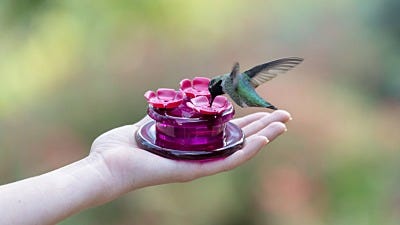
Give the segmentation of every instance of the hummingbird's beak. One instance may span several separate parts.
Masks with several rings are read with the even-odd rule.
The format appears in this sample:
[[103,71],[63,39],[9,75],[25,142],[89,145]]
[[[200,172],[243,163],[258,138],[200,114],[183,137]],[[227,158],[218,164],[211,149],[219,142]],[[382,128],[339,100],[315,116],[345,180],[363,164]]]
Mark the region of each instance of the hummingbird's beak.
[[210,108],[212,104],[216,96],[215,97],[212,93],[210,97],[211,98],[210,101]]

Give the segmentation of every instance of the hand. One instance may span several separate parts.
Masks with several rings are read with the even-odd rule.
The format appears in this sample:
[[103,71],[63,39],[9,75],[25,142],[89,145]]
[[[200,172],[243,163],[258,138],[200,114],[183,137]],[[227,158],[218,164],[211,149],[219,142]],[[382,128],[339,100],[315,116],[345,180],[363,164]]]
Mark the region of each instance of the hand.
[[151,119],[147,116],[137,123],[133,125],[129,125],[117,128],[105,133],[96,139],[92,146],[90,155],[97,155],[101,156],[107,169],[106,170],[110,175],[107,179],[113,184],[109,186],[120,194],[142,187],[160,184],[176,182],[183,182],[233,169],[255,156],[261,148],[287,130],[285,123],[291,118],[288,112],[281,110],[277,110],[272,113],[260,112],[248,115],[244,117],[232,120],[232,122],[239,126],[244,132],[246,139],[244,147],[233,154],[224,159],[206,162],[186,161],[173,160],[161,157],[139,148],[136,142],[134,135],[138,128]]
[[252,158],[261,148],[281,134],[286,130],[285,123],[290,119],[290,115],[286,111],[278,110],[271,113],[256,113],[231,121],[243,129],[246,137],[245,146],[226,158],[208,162],[182,161],[167,159],[151,153],[139,148],[135,140],[134,134],[141,125],[149,121],[148,117],[133,125],[124,126],[107,132],[96,139],[93,144],[89,156],[81,160],[44,174],[9,184],[0,186],[0,210],[3,214],[0,218],[0,224],[54,224],[69,216],[90,207],[96,206],[112,200],[125,193],[142,187],[166,183],[189,181],[201,177],[232,169]]

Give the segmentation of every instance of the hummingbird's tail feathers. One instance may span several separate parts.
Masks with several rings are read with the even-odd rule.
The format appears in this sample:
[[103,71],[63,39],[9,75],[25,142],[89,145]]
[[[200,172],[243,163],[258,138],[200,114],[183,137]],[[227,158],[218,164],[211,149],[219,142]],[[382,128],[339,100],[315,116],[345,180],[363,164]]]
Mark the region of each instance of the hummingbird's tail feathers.
[[249,105],[244,102],[242,102],[240,106],[243,108],[252,107],[259,107],[266,108],[274,110],[278,110],[278,108],[271,104],[267,102],[263,102],[265,103],[262,105],[255,104],[251,104]]
[[264,108],[274,109],[272,110],[278,110],[278,108],[273,105],[271,105]]
[[284,58],[265,63],[252,68],[252,69],[248,70],[244,72],[246,75],[250,77],[251,84],[252,84],[254,88],[255,88],[264,83],[276,77],[277,75],[282,74],[290,70],[299,64],[304,60],[303,58],[295,57],[287,57],[289,58]]

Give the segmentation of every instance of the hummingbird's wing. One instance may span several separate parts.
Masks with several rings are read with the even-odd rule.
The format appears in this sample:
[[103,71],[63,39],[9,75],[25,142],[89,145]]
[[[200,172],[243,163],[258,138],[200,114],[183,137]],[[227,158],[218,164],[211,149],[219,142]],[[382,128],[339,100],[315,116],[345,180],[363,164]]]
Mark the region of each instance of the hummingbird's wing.
[[247,76],[249,76],[251,83],[253,86],[255,88],[264,83],[274,78],[278,75],[284,73],[288,71],[303,61],[303,59],[302,58],[294,57],[290,57],[288,58],[284,58],[265,63],[257,66],[251,69],[244,72]]
[[238,62],[236,62],[233,67],[231,72],[229,76],[232,81],[232,85],[234,90],[237,90],[238,84],[240,77],[240,67]]

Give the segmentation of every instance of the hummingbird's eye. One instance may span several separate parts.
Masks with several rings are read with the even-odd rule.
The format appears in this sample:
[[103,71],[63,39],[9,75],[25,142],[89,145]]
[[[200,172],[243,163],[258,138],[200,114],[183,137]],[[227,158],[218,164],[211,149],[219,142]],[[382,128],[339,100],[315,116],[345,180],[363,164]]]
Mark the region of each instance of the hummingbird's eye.
[[213,80],[211,80],[209,84],[209,87],[212,87],[214,85],[215,81]]

